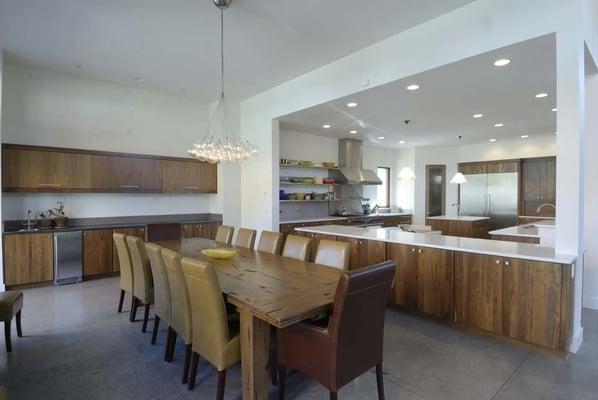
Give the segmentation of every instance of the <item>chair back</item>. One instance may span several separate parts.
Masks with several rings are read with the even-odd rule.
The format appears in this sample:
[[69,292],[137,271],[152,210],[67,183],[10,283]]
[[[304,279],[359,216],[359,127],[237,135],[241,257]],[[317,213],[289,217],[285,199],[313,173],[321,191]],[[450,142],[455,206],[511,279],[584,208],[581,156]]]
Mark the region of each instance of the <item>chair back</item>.
[[345,272],[349,269],[350,245],[348,242],[333,241],[323,239],[319,241],[314,263],[340,269]]
[[257,231],[252,229],[240,228],[237,233],[237,236],[235,242],[235,246],[247,248],[253,250],[254,248],[256,236]]
[[280,233],[268,231],[262,231],[260,237],[258,244],[257,250],[261,252],[270,253],[270,254],[279,255],[281,251],[283,239],[283,235]]
[[223,368],[224,363],[223,356],[226,352],[226,348],[230,340],[225,302],[216,274],[212,266],[208,263],[184,257],[181,262],[189,291],[193,329],[193,350],[219,369]]
[[145,304],[149,304],[153,303],[153,279],[149,259],[146,252],[143,240],[135,236],[129,235],[125,237],[131,259],[131,263],[133,271],[134,285],[134,295]]
[[146,250],[150,263],[154,285],[154,306],[156,315],[170,327],[171,321],[171,301],[170,286],[168,280],[166,268],[161,253],[162,247],[152,243],[145,243]]
[[233,235],[234,231],[234,227],[229,226],[225,225],[220,225],[222,226],[219,226],[215,237],[215,241],[225,243],[230,245],[232,242]]
[[131,261],[129,251],[126,242],[124,234],[120,233],[113,233],[113,240],[116,247],[119,265],[120,265],[120,285],[121,289],[133,295],[134,280],[133,282],[133,270],[131,265]]
[[283,251],[282,256],[299,260],[304,262],[308,261],[309,255],[309,251],[311,239],[294,235],[288,235],[285,242]]
[[192,339],[192,333],[191,312],[189,295],[187,285],[181,264],[181,258],[178,253],[165,248],[161,251],[166,270],[170,288],[171,302],[171,326],[186,344],[190,344]]
[[336,379],[339,387],[360,375],[375,365],[381,363],[383,358],[383,340],[385,313],[395,272],[395,266],[393,262],[389,261],[354,271],[342,275],[339,281],[332,306],[328,328],[332,343],[336,344],[334,351],[336,357],[337,373]]

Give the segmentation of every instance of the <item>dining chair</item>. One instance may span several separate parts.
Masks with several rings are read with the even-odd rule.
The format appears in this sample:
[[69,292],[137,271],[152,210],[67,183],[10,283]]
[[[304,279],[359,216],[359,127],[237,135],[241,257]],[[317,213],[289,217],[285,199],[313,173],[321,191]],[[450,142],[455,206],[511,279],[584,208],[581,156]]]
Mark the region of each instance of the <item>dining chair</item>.
[[235,242],[235,246],[247,248],[253,250],[254,248],[256,236],[257,231],[252,229],[240,228],[237,233],[237,236]]
[[279,255],[281,251],[283,239],[283,235],[281,233],[268,231],[261,231],[260,237],[257,248],[258,251],[272,254]]
[[23,306],[23,291],[8,291],[0,292],[0,321],[4,322],[5,342],[6,352],[8,353],[12,352],[11,327],[13,317],[16,319],[17,336],[22,338],[21,313]]
[[145,244],[147,254],[150,261],[150,265],[152,273],[154,285],[154,310],[155,314],[151,343],[153,346],[156,342],[160,322],[164,322],[168,328],[171,324],[171,301],[170,286],[168,280],[166,268],[161,253],[163,247],[152,243]]
[[189,368],[191,357],[192,325],[190,299],[186,281],[181,264],[181,258],[179,254],[164,247],[161,252],[164,263],[166,267],[167,276],[170,288],[171,302],[171,324],[168,329],[168,336],[164,359],[170,363],[173,359],[177,336],[180,336],[185,346],[185,358],[182,382],[184,384],[188,382]]
[[225,225],[222,225],[218,227],[217,232],[215,237],[215,241],[225,243],[230,245],[232,242],[233,235],[234,231],[234,227],[229,226]]
[[285,242],[282,254],[283,257],[292,258],[300,261],[307,262],[309,257],[309,252],[311,241],[311,239],[294,235],[288,235]]
[[120,289],[121,287],[120,298],[118,308],[118,313],[122,312],[122,310],[125,292],[131,294],[131,300],[130,321],[133,322],[136,316],[132,313],[137,310],[134,308],[135,298],[133,292],[134,285],[133,272],[129,253],[124,234],[120,233],[113,233],[113,238],[117,253],[119,265],[120,265]]
[[335,241],[322,239],[319,242],[314,262],[318,264],[340,269],[345,272],[348,271],[350,252],[350,244],[346,242]]
[[135,236],[129,235],[125,238],[128,247],[133,271],[134,285],[134,308],[136,309],[139,304],[145,304],[145,309],[142,327],[142,332],[146,333],[149,314],[150,306],[154,301],[154,290],[152,273],[149,260],[143,240]]
[[307,323],[300,323],[278,330],[279,400],[283,400],[285,392],[285,378],[286,368],[297,370],[318,381],[330,391],[330,400],[336,400],[339,389],[375,366],[376,370],[378,396],[379,400],[384,400],[384,393],[382,372],[384,323],[386,307],[389,298],[391,284],[394,278],[395,264],[389,261],[343,274],[338,283],[327,326],[324,327]]
[[218,371],[218,379],[217,400],[222,400],[224,396],[226,373],[227,368],[241,361],[240,341],[238,320],[232,321],[228,318],[224,298],[216,274],[211,264],[188,258],[182,258],[183,269],[188,285],[191,302],[193,329],[193,339],[191,368],[189,378],[189,389],[192,389],[195,383],[199,358],[200,356],[213,365]]

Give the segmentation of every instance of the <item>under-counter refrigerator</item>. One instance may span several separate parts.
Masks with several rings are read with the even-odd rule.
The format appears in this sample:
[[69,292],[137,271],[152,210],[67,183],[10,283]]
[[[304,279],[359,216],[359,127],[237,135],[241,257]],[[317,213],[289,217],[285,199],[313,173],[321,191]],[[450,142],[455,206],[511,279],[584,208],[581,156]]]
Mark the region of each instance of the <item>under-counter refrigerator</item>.
[[473,216],[485,216],[490,217],[490,230],[495,230],[517,225],[518,207],[518,175],[515,171],[508,173],[498,173],[465,175],[468,182],[460,185],[460,202],[462,215]]

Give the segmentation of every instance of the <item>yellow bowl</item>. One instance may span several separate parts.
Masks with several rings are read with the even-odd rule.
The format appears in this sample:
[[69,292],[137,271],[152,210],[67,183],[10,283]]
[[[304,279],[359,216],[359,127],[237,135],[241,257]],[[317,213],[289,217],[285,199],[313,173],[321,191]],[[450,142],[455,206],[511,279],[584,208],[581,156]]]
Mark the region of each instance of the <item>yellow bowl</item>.
[[237,250],[231,249],[220,248],[217,248],[213,249],[205,249],[201,251],[203,255],[213,259],[227,259],[232,257],[236,255],[237,254]]

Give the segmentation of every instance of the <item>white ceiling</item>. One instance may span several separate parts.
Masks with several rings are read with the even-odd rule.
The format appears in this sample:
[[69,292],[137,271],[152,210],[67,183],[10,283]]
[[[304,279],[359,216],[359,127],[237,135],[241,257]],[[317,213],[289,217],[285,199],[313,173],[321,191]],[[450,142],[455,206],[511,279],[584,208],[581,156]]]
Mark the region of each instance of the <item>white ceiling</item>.
[[[7,51],[9,61],[129,86],[210,101],[219,97],[219,13],[209,0],[0,0],[0,47]],[[233,6],[225,12],[225,42],[228,96],[241,99],[251,96],[390,36],[467,4],[473,0],[375,0],[375,7],[370,0],[233,0]],[[180,91],[184,88],[192,89],[188,94]],[[142,77],[144,82],[136,82],[135,77]]]
[[[499,140],[518,138],[524,134],[531,136],[554,134],[556,127],[556,112],[551,111],[556,105],[556,47],[554,35],[547,35],[435,69],[404,79],[291,114],[281,118],[282,127],[290,130],[334,137],[358,137],[370,144],[397,148],[411,146],[449,145],[487,142],[491,138]],[[494,67],[494,61],[505,57],[513,61],[508,66]],[[420,89],[412,92],[405,90],[406,86],[413,83],[420,85]],[[548,97],[541,99],[534,98],[536,93],[547,92]],[[357,102],[359,106],[352,108],[346,107],[348,102]],[[471,115],[482,112],[484,118],[474,119]],[[358,135],[348,134],[351,129],[358,130]],[[495,128],[494,123],[503,123],[505,127]],[[331,128],[323,129],[322,124],[330,124]],[[399,145],[398,140],[405,140],[407,144]],[[464,136],[461,140],[456,139],[458,135]],[[377,136],[384,136],[384,140],[379,140]],[[406,126],[404,120],[411,120]]]

